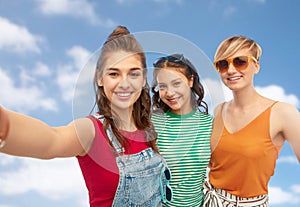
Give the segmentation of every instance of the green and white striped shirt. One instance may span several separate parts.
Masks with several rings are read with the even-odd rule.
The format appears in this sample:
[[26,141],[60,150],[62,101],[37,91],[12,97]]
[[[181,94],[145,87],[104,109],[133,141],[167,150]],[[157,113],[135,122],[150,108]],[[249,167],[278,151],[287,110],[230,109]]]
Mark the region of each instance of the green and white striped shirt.
[[185,206],[198,206],[202,205],[203,199],[203,194],[202,190],[203,182],[206,174],[206,170],[211,156],[210,143],[210,138],[212,129],[213,117],[194,110],[190,113],[185,115],[179,115],[169,112],[163,113],[153,113],[152,119],[155,129],[158,134],[158,146],[160,152],[167,162],[172,174],[172,179],[170,182],[173,192],[173,201],[169,203],[164,204],[164,206],[180,207]]

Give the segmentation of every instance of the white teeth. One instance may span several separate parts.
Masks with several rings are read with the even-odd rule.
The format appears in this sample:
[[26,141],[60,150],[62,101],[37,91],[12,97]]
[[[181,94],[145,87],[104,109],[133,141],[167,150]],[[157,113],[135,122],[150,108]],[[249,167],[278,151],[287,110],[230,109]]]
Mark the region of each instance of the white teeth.
[[241,77],[231,77],[233,78],[229,78],[229,80],[237,80]]
[[130,96],[130,93],[117,93],[118,96],[122,97],[126,97]]

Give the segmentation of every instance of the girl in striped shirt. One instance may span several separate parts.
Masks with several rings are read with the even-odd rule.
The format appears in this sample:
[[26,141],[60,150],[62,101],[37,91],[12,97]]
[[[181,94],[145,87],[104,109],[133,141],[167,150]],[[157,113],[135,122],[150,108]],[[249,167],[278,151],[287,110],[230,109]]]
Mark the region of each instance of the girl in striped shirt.
[[199,80],[199,76],[196,69],[189,60],[182,55],[176,54],[159,58],[154,64],[154,79],[152,87],[153,97],[153,110],[152,119],[155,129],[158,134],[158,144],[159,150],[167,162],[172,174],[172,179],[170,183],[173,193],[173,201],[163,205],[168,206],[202,206],[203,200],[202,184],[205,176],[211,153],[210,146],[210,139],[212,128],[213,117],[208,114],[208,109],[207,105],[203,100],[204,94],[204,90]]

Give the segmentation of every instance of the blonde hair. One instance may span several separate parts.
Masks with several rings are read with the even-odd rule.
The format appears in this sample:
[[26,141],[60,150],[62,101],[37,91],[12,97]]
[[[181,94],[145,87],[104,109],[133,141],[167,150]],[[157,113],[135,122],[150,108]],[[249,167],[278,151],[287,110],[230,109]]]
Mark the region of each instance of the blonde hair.
[[260,58],[262,54],[262,50],[259,44],[257,43],[253,40],[244,36],[233,36],[226,39],[222,42],[221,42],[216,51],[214,58],[215,62],[217,60],[225,59],[233,55],[242,49],[248,48],[254,58],[259,61]]

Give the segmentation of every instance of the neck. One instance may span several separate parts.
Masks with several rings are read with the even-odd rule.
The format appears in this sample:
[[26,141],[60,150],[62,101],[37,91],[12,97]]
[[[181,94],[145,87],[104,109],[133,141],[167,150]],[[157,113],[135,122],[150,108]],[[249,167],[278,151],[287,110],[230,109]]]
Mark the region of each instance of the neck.
[[244,109],[245,109],[254,105],[258,103],[258,102],[261,98],[261,95],[258,94],[254,88],[250,88],[250,89],[239,91],[233,91],[233,99],[231,102],[232,105],[239,108]]
[[118,127],[120,130],[129,131],[136,131],[137,127],[135,125],[134,121],[132,117],[132,110],[125,110],[125,109],[120,111],[116,110],[114,111],[115,113],[115,117],[118,121]]

